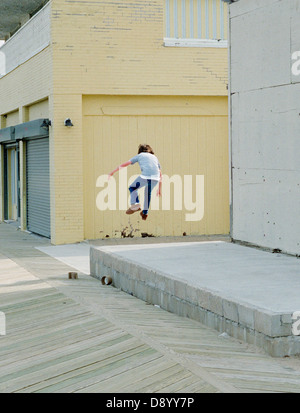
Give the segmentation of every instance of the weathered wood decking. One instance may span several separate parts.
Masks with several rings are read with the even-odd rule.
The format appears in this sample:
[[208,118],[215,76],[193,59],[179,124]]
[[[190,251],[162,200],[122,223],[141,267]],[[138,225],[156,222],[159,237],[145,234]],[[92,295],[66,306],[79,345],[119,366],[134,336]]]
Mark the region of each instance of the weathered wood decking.
[[7,232],[6,242],[0,242],[0,310],[6,314],[7,334],[0,337],[0,393],[25,392],[50,392],[147,393],[262,392],[300,392],[300,379],[299,358],[275,359],[244,343],[228,338],[219,337],[219,333],[192,320],[182,318],[139,300],[110,286],[103,286],[100,281],[81,273],[78,280],[68,279],[69,267],[33,248],[40,241],[20,232]]

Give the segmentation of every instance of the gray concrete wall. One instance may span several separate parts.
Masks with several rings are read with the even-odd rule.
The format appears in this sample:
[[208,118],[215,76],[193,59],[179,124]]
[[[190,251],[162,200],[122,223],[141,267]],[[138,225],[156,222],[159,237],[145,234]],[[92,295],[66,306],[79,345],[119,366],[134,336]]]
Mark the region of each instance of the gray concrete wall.
[[236,240],[244,241],[272,249],[277,248],[292,254],[300,254],[300,95],[300,74],[293,74],[292,67],[298,60],[292,60],[292,54],[300,50],[300,0],[240,0],[230,5],[230,94],[231,116],[232,212],[232,237]]

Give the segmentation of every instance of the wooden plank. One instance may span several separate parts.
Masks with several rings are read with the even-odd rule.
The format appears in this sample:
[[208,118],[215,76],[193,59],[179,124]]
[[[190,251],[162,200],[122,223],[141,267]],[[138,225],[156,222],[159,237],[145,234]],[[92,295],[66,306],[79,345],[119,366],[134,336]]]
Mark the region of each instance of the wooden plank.
[[[6,381],[6,391],[20,391],[36,384],[43,388],[45,392],[52,391],[66,387],[70,382],[75,383],[82,380],[87,377],[92,376],[96,373],[107,365],[111,365],[119,363],[124,364],[124,358],[135,356],[144,350],[143,345],[132,345],[131,342],[122,347],[120,345],[116,351],[109,346],[107,349],[102,349],[100,345],[98,351],[86,350],[79,351],[75,353],[66,355],[64,357],[52,359],[47,362],[42,362],[37,365],[31,366],[9,378],[9,389],[7,389],[8,384]],[[49,385],[49,380],[53,380],[54,384]],[[42,382],[42,386],[38,385]]]
[[[247,392],[300,392],[300,371],[296,366],[273,358],[238,340],[221,338],[217,332],[194,321],[169,313],[126,294],[110,286],[102,286],[98,280],[86,277],[72,283],[60,277],[67,272],[68,267],[32,248],[32,242],[30,247],[25,247],[23,268],[9,260],[4,260],[5,268],[0,267],[0,286],[2,281],[1,300],[7,316],[8,334],[0,337],[0,392],[119,392],[173,392],[210,393],[228,391],[229,387]],[[10,233],[17,241],[19,234]],[[18,254],[14,259],[19,260],[22,254]]]
[[[44,387],[38,392],[74,392],[85,388],[90,385],[97,383],[98,392],[106,392],[103,390],[102,383],[103,379],[112,376],[118,376],[121,372],[126,371],[129,377],[126,379],[130,380],[130,371],[131,367],[137,364],[144,363],[154,358],[159,358],[162,356],[152,349],[141,346],[105,360],[100,363],[92,363],[90,369],[88,365],[81,371],[76,371],[76,376],[69,378],[61,377],[62,380],[51,386]],[[117,390],[118,386],[118,378],[116,378],[114,386]]]

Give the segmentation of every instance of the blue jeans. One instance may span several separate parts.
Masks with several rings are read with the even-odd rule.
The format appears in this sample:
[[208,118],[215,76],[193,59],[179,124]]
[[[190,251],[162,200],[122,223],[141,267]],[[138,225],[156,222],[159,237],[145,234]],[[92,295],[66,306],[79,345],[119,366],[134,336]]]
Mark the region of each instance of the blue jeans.
[[130,186],[129,188],[130,196],[130,201],[131,205],[138,203],[139,203],[138,189],[145,187],[144,205],[143,214],[147,215],[148,213],[149,208],[151,199],[151,193],[154,187],[157,185],[158,181],[156,180],[142,178],[140,175]]

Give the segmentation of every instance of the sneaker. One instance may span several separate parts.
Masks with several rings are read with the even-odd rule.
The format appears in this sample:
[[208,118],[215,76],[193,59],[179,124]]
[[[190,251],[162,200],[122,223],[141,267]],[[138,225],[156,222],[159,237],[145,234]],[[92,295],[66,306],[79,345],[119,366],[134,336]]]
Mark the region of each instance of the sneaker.
[[143,220],[146,220],[148,216],[149,215],[147,215],[142,212],[140,214]]
[[138,211],[141,210],[140,204],[134,204],[136,205],[131,205],[129,209],[126,212],[126,214],[133,214],[133,213]]

